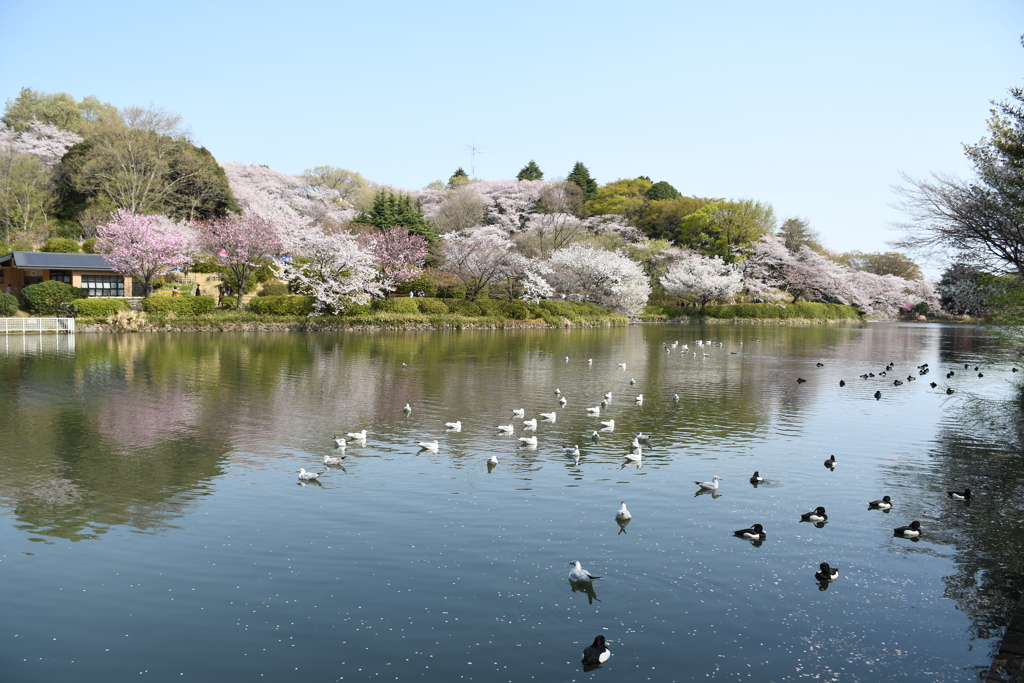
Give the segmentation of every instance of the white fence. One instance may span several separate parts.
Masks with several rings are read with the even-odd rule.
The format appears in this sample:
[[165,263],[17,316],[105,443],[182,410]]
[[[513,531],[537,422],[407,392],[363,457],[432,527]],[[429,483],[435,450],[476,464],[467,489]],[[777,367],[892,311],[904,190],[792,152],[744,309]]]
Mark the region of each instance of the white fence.
[[38,318],[14,317],[12,318],[0,318],[0,334],[54,333],[60,333],[75,334],[75,318]]

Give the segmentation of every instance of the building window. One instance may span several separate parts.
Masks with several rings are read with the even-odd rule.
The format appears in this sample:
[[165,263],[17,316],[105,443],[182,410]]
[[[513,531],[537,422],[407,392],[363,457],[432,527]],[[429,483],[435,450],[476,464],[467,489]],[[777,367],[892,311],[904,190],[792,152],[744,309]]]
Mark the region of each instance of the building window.
[[71,271],[63,270],[50,270],[50,279],[53,280],[63,282],[67,284],[72,284],[72,280]]
[[85,289],[89,297],[124,297],[124,277],[115,275],[99,275],[83,274],[81,277],[81,288]]

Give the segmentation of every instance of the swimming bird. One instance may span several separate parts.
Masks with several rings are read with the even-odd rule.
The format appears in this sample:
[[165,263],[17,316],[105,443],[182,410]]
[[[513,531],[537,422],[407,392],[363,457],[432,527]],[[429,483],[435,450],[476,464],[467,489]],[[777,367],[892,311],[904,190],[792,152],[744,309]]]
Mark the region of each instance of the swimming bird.
[[512,423],[507,425],[496,425],[496,429],[504,433],[508,434],[512,434],[514,430]]
[[301,468],[297,471],[299,480],[303,481],[307,481],[314,480],[321,476],[325,472],[308,472],[303,468]]
[[618,366],[619,369],[626,369],[626,363],[619,363]]
[[359,432],[349,433],[346,436],[357,441],[366,442],[367,430],[364,429]]
[[711,482],[703,482],[695,480],[694,483],[700,487],[701,489],[705,489],[715,491],[720,487],[718,482],[722,479],[717,475],[713,477]]
[[640,449],[641,445],[638,439],[634,438],[629,446],[633,449]]
[[611,392],[607,392],[604,396],[604,399],[610,401],[612,398],[612,394]]
[[819,567],[820,571],[815,574],[815,578],[820,581],[826,581],[831,582],[837,580],[839,573],[839,569],[832,567],[827,563],[821,563]]
[[571,447],[564,447],[563,450],[564,454],[570,456],[579,456],[580,454],[578,445],[575,445]]
[[554,393],[556,394],[554,395],[560,395],[561,393],[560,388],[556,388]]
[[949,386],[946,390],[946,394],[949,395],[953,395],[951,394],[955,393],[953,389],[950,387]]
[[591,439],[596,442],[600,440],[600,436],[597,430],[593,430],[590,436]]
[[588,365],[592,365],[593,363],[593,359],[591,358],[589,359],[588,360]]
[[806,383],[807,380],[798,377],[797,382],[799,384]]
[[759,471],[755,471],[749,481],[753,484],[758,484],[764,481],[763,477],[759,475]]
[[677,402],[679,401],[679,396],[677,393],[673,395],[673,400]]
[[606,638],[602,635],[598,635],[594,640],[593,644],[585,648],[583,655],[582,664],[585,666],[600,666],[609,660],[611,653],[606,644]]
[[547,413],[541,412],[543,413],[539,413],[540,417],[544,419],[552,422],[556,422],[556,412],[551,412]]
[[430,451],[436,453],[438,452],[439,444],[437,440],[432,441],[434,442],[418,442],[418,446],[423,450]]
[[405,369],[407,368],[407,365],[404,361],[401,365],[402,368]]
[[536,448],[537,446],[537,436],[531,436],[529,437],[519,437],[519,441],[526,446]]
[[881,392],[880,391],[876,391],[874,394],[874,398],[877,400],[879,400],[882,396]]
[[913,521],[910,525],[898,527],[894,529],[894,536],[898,536],[910,538],[914,538],[919,537],[921,533],[919,521]]
[[346,440],[340,437],[336,436],[335,435],[334,440],[335,447],[345,451],[346,445]]
[[461,432],[462,426],[461,421],[455,421],[453,422],[444,422],[445,426],[447,427],[449,431],[457,432]]
[[537,426],[537,422],[536,417],[528,420],[524,420],[523,422],[525,429],[530,430],[536,430]]
[[963,492],[953,491],[948,491],[947,494],[951,499],[960,500],[970,500],[971,496],[971,492],[969,488],[965,488]]
[[937,383],[935,382],[930,382],[930,387],[934,389],[935,388],[937,388]]
[[625,458],[629,461],[637,462],[639,463],[642,459],[642,449],[638,446],[631,451],[626,453]]
[[323,462],[325,466],[334,465],[341,465],[343,459],[347,456],[331,456],[325,454],[323,457]]
[[567,404],[567,400],[564,396],[559,398],[559,404],[563,407]]
[[640,432],[635,435],[635,439],[639,442],[648,442],[650,438],[650,435],[645,435],[641,432]]
[[602,400],[599,405],[602,408],[607,408],[608,404],[609,404],[607,399],[602,399]]
[[734,531],[734,535],[742,537],[751,540],[764,540],[766,537],[766,532],[763,531],[763,526],[759,523],[755,523],[751,528],[747,528]]
[[498,460],[496,456],[497,455],[493,455],[488,459],[487,464],[492,467],[498,464]]
[[644,400],[643,394],[639,394],[635,399],[635,404],[638,405],[642,405]]
[[832,455],[824,461],[824,466],[830,469],[834,469],[837,463],[834,455]]
[[523,418],[525,414],[525,409],[521,408],[517,409],[513,409],[512,412],[514,417]]
[[824,507],[820,506],[813,511],[801,514],[801,521],[819,522],[823,522],[827,521],[827,515]]
[[890,496],[886,495],[882,499],[869,502],[869,508],[872,508],[886,510],[890,509],[892,506],[892,502]]
[[565,356],[565,362],[568,363],[570,359],[570,357],[569,356]]
[[846,384],[844,380],[840,380],[839,385],[841,387],[845,387]]
[[636,382],[634,378],[631,378],[629,383],[631,386],[636,384]]
[[407,415],[411,413],[412,409],[411,407],[408,403],[404,406],[403,410]]
[[616,515],[616,520],[627,520],[631,519],[632,515],[628,510],[624,501],[620,503],[621,506],[619,510]]
[[569,580],[577,583],[592,581],[603,577],[591,575],[588,571],[582,569],[580,561],[573,561],[568,564],[573,566],[569,574]]
[[599,406],[596,406],[592,407],[587,407],[585,411],[589,414],[598,415],[600,414],[601,407]]
[[819,361],[816,365],[816,367],[824,367],[824,364],[820,362]]
[[600,421],[600,424],[606,429],[610,431],[614,430],[615,423],[615,419],[611,419],[604,421]]

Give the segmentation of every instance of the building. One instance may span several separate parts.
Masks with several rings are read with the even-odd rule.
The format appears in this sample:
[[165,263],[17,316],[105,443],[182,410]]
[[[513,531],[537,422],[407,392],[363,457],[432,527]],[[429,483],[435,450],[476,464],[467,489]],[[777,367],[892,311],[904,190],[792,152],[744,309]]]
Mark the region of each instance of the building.
[[21,292],[24,287],[50,280],[57,280],[85,290],[89,297],[124,297],[132,292],[132,279],[117,273],[99,254],[31,252],[16,251],[0,257],[0,292],[11,293],[21,301]]

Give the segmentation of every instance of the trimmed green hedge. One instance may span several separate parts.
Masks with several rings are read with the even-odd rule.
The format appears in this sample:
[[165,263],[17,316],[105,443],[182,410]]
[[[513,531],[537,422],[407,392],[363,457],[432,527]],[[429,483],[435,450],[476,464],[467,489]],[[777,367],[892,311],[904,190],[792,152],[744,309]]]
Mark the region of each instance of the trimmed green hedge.
[[202,315],[214,310],[216,303],[213,296],[180,296],[176,297],[166,296],[150,297],[143,300],[142,304],[144,312],[148,314],[163,315],[173,314],[179,316],[193,316]]
[[253,298],[247,306],[248,310],[261,315],[280,316],[309,316],[314,310],[314,296],[264,296]]
[[423,297],[421,298],[416,298],[417,307],[421,313],[432,315],[445,315],[450,312],[448,307],[445,302],[439,299]]
[[22,290],[22,296],[32,313],[42,315],[58,315],[62,313],[62,304],[69,304],[77,299],[87,298],[87,291],[56,280],[49,280],[26,287]]
[[[800,302],[781,305],[764,303],[754,304],[739,304],[716,306],[708,306],[703,315],[708,318],[721,319],[763,319],[767,320],[792,319],[818,320],[823,321],[848,320],[856,321],[861,319],[861,314],[856,307],[834,304]],[[693,315],[697,315],[697,309],[690,309]]]
[[464,299],[446,299],[445,302],[450,312],[464,316],[473,317],[483,316],[483,312],[479,305],[470,300]]
[[525,320],[531,318],[531,310],[525,303],[517,301],[507,301],[499,299],[479,299],[477,303],[485,315],[516,320]]
[[0,317],[7,317],[14,316],[17,312],[19,308],[17,298],[10,294],[4,293],[0,293]]
[[115,314],[119,311],[128,310],[128,305],[126,301],[122,299],[112,298],[88,298],[76,300],[74,303],[77,315],[87,317],[107,317]]
[[374,299],[371,305],[372,310],[391,313],[408,313],[415,314],[420,312],[415,297],[399,297],[395,298]]

